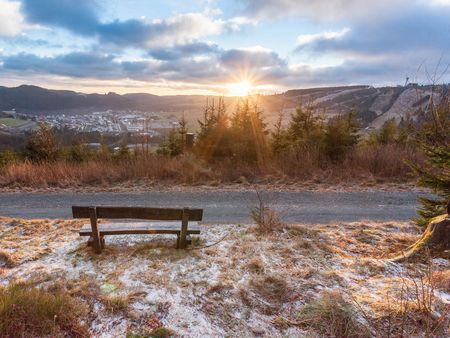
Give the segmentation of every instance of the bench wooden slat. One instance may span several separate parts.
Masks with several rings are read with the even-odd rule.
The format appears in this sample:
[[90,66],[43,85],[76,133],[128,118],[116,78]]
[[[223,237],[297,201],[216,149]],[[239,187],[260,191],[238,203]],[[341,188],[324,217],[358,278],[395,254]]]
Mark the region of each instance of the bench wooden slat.
[[[183,213],[183,209],[169,208],[159,208],[137,207],[124,207],[104,206],[96,207],[97,218],[122,219],[135,219],[158,220],[165,220],[169,221],[173,220],[182,220]],[[73,218],[89,218],[89,207],[85,206],[72,206]],[[202,221],[203,209],[189,209],[189,221]]]
[[[150,223],[134,222],[132,223],[107,223],[99,224],[98,227],[101,236],[110,235],[139,234],[180,234],[181,230],[179,223],[159,222],[161,223]],[[197,222],[190,222],[188,227],[187,234],[200,234],[200,228]],[[79,232],[80,236],[91,236],[92,232],[91,225],[85,223]]]

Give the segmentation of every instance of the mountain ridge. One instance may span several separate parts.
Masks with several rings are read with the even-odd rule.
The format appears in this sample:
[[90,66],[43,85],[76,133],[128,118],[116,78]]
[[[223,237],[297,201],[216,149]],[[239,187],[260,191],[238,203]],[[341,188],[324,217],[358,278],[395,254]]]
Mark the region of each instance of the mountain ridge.
[[[448,93],[448,85],[443,85],[434,87],[413,85],[390,87],[375,87],[367,85],[356,85],[352,86],[322,87],[289,90],[283,93],[267,95],[255,95],[251,97],[270,119],[282,111],[290,113],[300,104],[311,104],[327,116],[332,116],[352,110],[357,112],[364,125],[378,127],[390,117],[399,120],[407,114],[426,109],[429,99],[433,94],[433,100],[437,102]],[[135,93],[119,94],[112,92],[105,94],[89,94],[68,90],[62,90],[48,89],[32,85],[23,85],[16,87],[0,86],[0,110],[15,110],[20,113],[27,114],[54,114],[61,113],[72,114],[87,113],[104,110],[133,110],[163,112],[182,112],[191,113],[200,116],[207,99],[215,99],[220,96],[190,95],[171,95],[163,96],[146,93]],[[227,106],[232,107],[238,103],[239,97],[224,97]]]

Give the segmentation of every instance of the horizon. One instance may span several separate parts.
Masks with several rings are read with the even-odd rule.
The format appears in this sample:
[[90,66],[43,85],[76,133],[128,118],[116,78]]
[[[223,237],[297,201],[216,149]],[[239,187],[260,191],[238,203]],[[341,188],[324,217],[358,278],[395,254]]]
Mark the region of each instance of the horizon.
[[197,1],[187,4],[177,0],[166,1],[158,0],[149,5],[143,0],[124,1],[52,0],[0,0],[0,86],[15,87],[24,84],[59,90],[70,90],[83,93],[146,93],[154,95],[198,95],[241,96],[257,94],[277,94],[289,90],[357,85],[364,83],[376,87],[404,85],[409,82],[424,84],[449,82],[450,46],[450,0],[381,1],[371,4],[343,0],[307,2],[290,0],[276,1],[235,0]]
[[[343,87],[343,88],[348,87],[348,88],[357,87],[364,87],[383,88],[383,86],[374,86],[365,84],[355,84],[339,86],[321,86],[298,88],[290,88],[283,91],[271,93],[257,93],[245,95],[232,95],[222,94],[224,95],[214,93],[210,95],[200,94],[160,94],[156,94],[149,92],[141,92],[137,91],[125,92],[121,92],[121,93],[113,91],[105,92],[88,92],[78,91],[61,88],[57,88],[45,87],[32,84],[23,83],[16,86],[8,86],[0,85],[0,87],[12,89],[23,87],[35,87],[51,91],[70,91],[81,94],[92,95],[96,94],[101,95],[116,94],[120,95],[135,94],[147,94],[155,96],[208,96],[233,97],[260,96],[281,95],[289,91],[302,90],[327,89],[327,88],[331,89]],[[403,85],[398,84],[390,86],[384,86],[385,88],[394,87],[400,87]],[[437,86],[447,84],[438,84]]]

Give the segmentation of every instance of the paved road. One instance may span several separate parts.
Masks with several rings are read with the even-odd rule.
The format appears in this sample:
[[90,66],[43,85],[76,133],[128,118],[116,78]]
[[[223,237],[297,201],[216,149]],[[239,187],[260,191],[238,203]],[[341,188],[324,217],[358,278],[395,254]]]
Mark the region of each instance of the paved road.
[[[0,215],[5,216],[27,218],[71,218],[71,205],[111,205],[168,206],[179,207],[186,206],[204,208],[204,221],[210,223],[249,222],[249,207],[256,205],[257,200],[254,192],[148,192],[146,193],[0,193]],[[319,223],[338,221],[355,221],[364,219],[379,220],[407,220],[415,215],[417,193],[409,192],[268,192],[263,194],[263,198],[279,211],[285,220],[290,222]]]

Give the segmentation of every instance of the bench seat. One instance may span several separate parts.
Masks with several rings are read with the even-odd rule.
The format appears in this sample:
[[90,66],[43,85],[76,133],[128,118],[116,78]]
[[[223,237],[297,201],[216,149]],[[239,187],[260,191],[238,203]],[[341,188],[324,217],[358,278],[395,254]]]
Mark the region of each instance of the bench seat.
[[[142,222],[118,223],[101,223],[97,225],[101,236],[114,235],[137,234],[174,234],[179,235],[181,231],[180,224],[179,222],[160,222],[156,223]],[[187,235],[196,234],[200,234],[200,228],[197,222],[190,222],[187,231]],[[92,231],[91,224],[84,224],[79,232],[80,236],[92,236]]]

